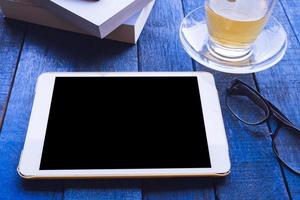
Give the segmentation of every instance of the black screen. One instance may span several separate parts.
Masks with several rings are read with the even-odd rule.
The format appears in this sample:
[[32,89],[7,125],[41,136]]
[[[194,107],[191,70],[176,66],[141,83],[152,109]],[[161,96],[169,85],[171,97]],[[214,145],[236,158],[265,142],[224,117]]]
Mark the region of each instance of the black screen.
[[155,168],[204,168],[211,167],[202,113],[197,77],[57,77],[55,83],[40,167],[41,170],[85,169],[132,169]]

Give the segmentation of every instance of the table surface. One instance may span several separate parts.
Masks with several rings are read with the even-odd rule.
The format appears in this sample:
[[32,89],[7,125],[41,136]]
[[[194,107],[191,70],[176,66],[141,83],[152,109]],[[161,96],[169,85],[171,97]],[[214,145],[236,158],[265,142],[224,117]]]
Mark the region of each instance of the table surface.
[[[178,28],[183,17],[190,11],[202,5],[204,1],[196,0],[158,0],[145,27],[137,45],[130,45],[52,29],[35,25],[9,20],[0,19],[0,164],[0,199],[130,199],[192,200],[199,199],[300,199],[300,177],[294,174],[278,163],[272,151],[270,138],[267,134],[269,130],[267,123],[257,127],[247,127],[235,119],[228,111],[224,103],[225,90],[236,77],[257,88],[262,94],[282,110],[296,125],[300,126],[300,30],[300,0],[282,0],[277,3],[274,14],[286,29],[289,39],[289,43],[287,53],[280,63],[268,70],[256,74],[242,75],[233,75],[212,71],[196,63],[186,54],[181,46],[178,36]],[[224,178],[196,178],[162,179],[108,180],[75,180],[53,181],[25,181],[20,178],[16,171],[20,155],[24,142],[34,96],[34,89],[37,78],[41,73],[51,71],[208,71],[214,74],[219,92],[229,145],[232,167],[232,171],[230,175]],[[258,132],[264,134],[252,134]]]

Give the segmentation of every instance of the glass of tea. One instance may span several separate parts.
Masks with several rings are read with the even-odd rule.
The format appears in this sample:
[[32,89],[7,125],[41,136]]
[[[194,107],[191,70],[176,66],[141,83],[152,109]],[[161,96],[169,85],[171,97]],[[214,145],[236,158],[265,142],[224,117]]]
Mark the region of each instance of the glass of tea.
[[223,60],[244,60],[250,57],[252,53],[252,46],[256,39],[263,29],[267,22],[277,0],[205,0],[205,12],[209,37],[208,44],[207,46],[209,50],[214,56]]
[[179,36],[182,45],[187,54],[200,64],[214,70],[230,73],[244,74],[247,73],[253,73],[265,70],[273,66],[281,60],[285,54],[288,44],[288,39],[284,26],[279,22],[283,19],[276,18],[277,13],[271,14],[277,0],[206,0],[201,2],[201,6],[189,12],[182,20],[179,30]]

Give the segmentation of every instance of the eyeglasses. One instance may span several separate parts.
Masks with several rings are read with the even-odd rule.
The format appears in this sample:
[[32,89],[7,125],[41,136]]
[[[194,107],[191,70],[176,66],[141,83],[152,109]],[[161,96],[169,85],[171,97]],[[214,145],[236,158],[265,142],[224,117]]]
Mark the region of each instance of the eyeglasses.
[[269,119],[274,119],[277,125],[275,131],[271,134],[272,144],[273,150],[275,154],[279,161],[295,173],[300,175],[300,131],[282,112],[266,99],[258,92],[251,87],[245,83],[239,80],[235,80],[232,85],[227,91],[226,98],[226,104],[229,109],[234,116],[242,122],[248,125],[257,125],[261,124],[265,122]]

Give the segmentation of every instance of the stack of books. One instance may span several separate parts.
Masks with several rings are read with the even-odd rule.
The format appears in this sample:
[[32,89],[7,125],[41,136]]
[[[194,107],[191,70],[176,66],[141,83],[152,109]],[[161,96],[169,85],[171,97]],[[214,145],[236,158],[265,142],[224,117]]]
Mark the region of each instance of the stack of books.
[[5,17],[60,29],[94,36],[128,43],[136,43],[149,16],[155,2],[155,0],[0,0],[1,9]]

